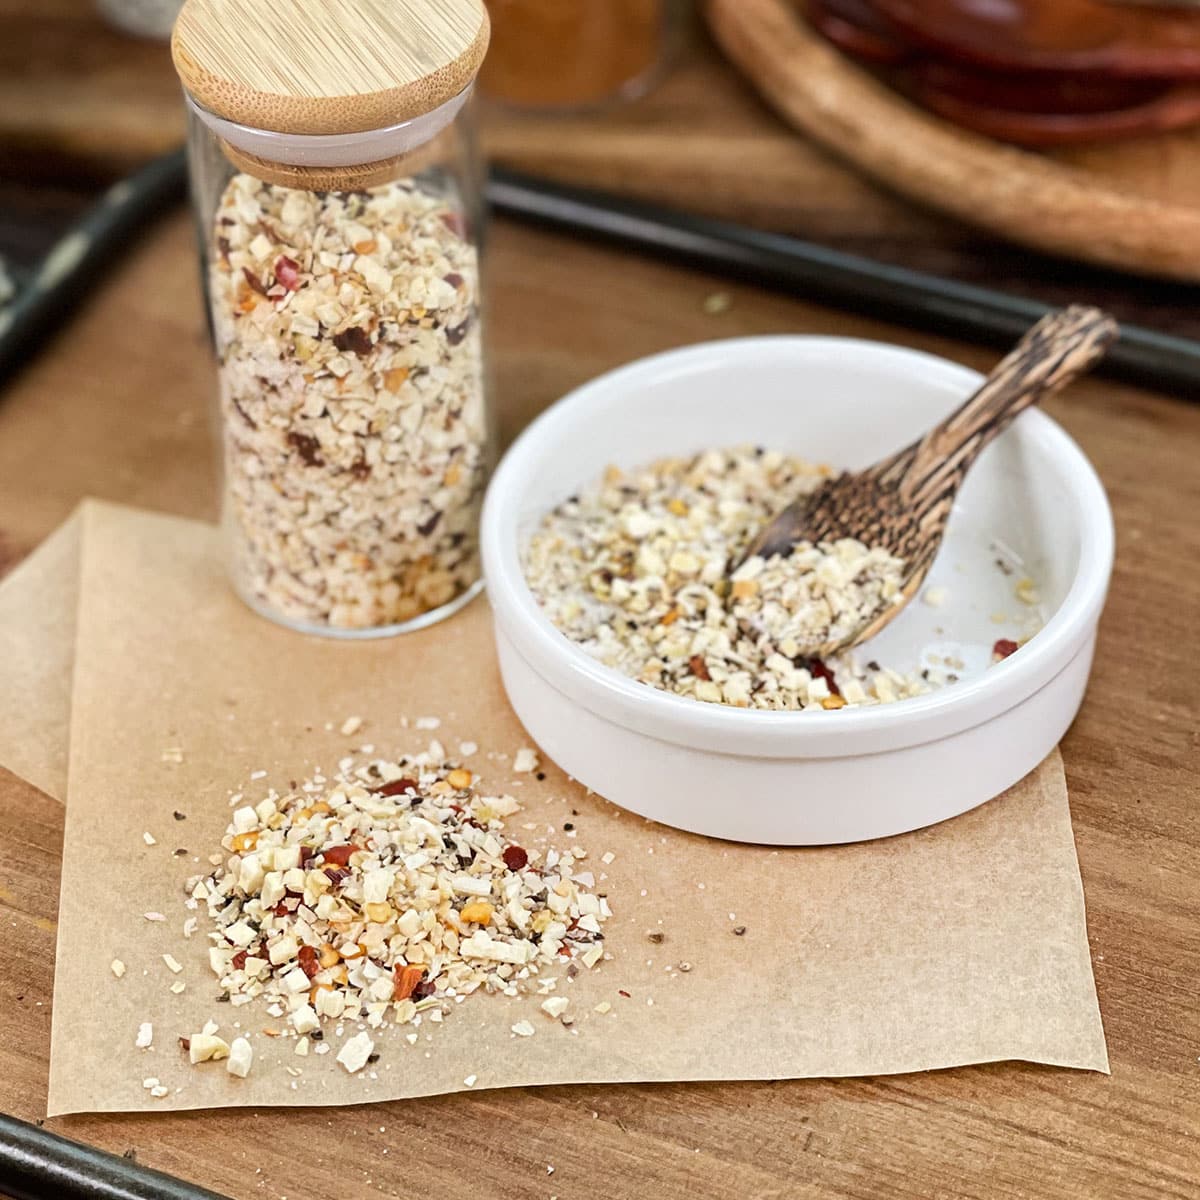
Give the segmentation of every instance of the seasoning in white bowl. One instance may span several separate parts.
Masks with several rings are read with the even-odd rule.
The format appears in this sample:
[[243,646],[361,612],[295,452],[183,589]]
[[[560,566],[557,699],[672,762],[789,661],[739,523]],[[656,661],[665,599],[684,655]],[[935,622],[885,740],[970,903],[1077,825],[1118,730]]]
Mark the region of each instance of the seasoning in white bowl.
[[922,694],[947,682],[950,672],[933,669],[904,673],[844,653],[825,661],[802,656],[800,647],[861,623],[862,616],[899,599],[904,563],[884,550],[851,539],[798,547],[789,558],[750,558],[727,579],[727,569],[781,504],[815,490],[831,471],[780,452],[745,446],[655,462],[627,474],[611,467],[598,484],[548,513],[524,547],[523,568],[535,598],[558,629],[604,664],[656,688],[702,701],[771,710],[826,709],[888,702]]

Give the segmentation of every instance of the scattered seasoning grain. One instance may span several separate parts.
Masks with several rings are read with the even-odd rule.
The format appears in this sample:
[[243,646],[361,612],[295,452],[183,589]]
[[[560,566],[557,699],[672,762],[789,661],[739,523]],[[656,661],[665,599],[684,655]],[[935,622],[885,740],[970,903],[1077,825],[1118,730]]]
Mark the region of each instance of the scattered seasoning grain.
[[[445,759],[442,746],[434,741],[427,752],[394,760],[344,758],[332,780],[318,775],[283,796],[272,791],[256,804],[246,803],[232,813],[217,871],[189,880],[190,903],[202,902],[214,924],[209,957],[226,1001],[265,1003],[299,1037],[319,1038],[321,1020],[355,1021],[374,1029],[386,1023],[407,1024],[422,1015],[439,1024],[446,999],[461,1002],[476,989],[515,995],[553,986],[548,970],[595,966],[604,955],[601,926],[610,914],[607,899],[586,891],[577,867],[586,851],[532,851],[505,840],[504,819],[520,811],[514,798],[481,791],[473,773]],[[356,1050],[341,1065],[355,1072]]]
[[1023,604],[1030,606],[1036,606],[1040,601],[1040,597],[1033,579],[1026,577],[1019,580],[1015,588],[1015,597]]
[[532,773],[536,771],[538,766],[538,756],[534,750],[527,748],[521,748],[516,753],[513,763],[513,773]]

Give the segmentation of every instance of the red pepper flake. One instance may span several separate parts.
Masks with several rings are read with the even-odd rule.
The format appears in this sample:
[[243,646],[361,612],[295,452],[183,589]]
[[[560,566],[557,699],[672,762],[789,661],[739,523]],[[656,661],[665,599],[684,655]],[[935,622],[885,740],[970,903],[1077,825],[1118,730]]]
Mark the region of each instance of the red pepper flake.
[[247,950],[243,949],[235,954],[231,961],[231,967],[235,970],[243,970],[248,956]]
[[393,971],[394,979],[394,985],[393,1000],[400,1001],[411,998],[424,977],[424,968],[419,966],[400,964],[396,964]]
[[325,863],[344,867],[348,865],[349,859],[354,853],[358,852],[363,848],[355,844],[342,844],[325,849],[321,853]]
[[281,917],[288,915],[291,910],[289,908],[286,901],[280,901],[272,910],[274,916]]
[[305,845],[301,845],[299,853],[299,865],[302,867],[314,856],[315,852],[312,847]]
[[409,789],[416,791],[418,786],[416,781],[408,778],[400,778],[371,789],[374,793],[387,797],[392,797],[405,794]]
[[689,668],[693,676],[703,681],[709,681],[711,677],[704,658],[701,654],[696,654],[689,659]]
[[464,214],[449,210],[440,214],[440,218],[445,227],[457,236],[461,238],[465,237],[466,231],[466,223]]
[[462,286],[465,281],[463,276],[456,272],[452,272],[442,277],[446,283],[456,288]]
[[517,845],[509,845],[503,850],[502,857],[507,868],[511,871],[518,871],[524,869],[528,862],[528,854],[523,848]]
[[341,868],[334,866],[328,866],[323,868],[329,879],[331,888],[336,888],[346,879],[350,876],[352,872],[349,868]]
[[626,998],[631,998],[631,993],[623,989],[618,989],[618,994]]
[[308,978],[312,979],[321,969],[316,949],[309,945],[302,945],[298,953],[298,964]]
[[189,1052],[191,1043],[189,1037],[180,1036],[178,1038],[178,1042],[181,1048],[185,1052]]
[[842,694],[831,669],[820,658],[814,657],[807,662],[809,671],[814,677],[824,679],[833,695],[838,696]]
[[361,356],[368,355],[373,349],[367,329],[355,326],[351,327],[334,334],[332,341],[337,349],[344,352],[351,352]]
[[994,643],[993,650],[993,657],[996,661],[1000,661],[1010,656],[1019,649],[1018,643],[1009,639],[999,639]]
[[285,256],[279,256],[274,266],[274,273],[276,281],[289,291],[296,291],[300,286],[300,264]]

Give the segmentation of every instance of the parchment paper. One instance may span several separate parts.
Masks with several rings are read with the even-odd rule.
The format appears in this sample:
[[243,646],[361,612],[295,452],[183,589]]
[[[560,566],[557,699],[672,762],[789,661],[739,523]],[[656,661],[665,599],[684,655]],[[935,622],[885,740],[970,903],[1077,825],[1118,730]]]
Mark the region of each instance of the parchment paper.
[[67,747],[78,598],[81,517],[78,510],[0,583],[0,764],[60,801],[66,797]]
[[[473,1074],[476,1088],[573,1082],[774,1078],[892,1073],[1010,1058],[1107,1071],[1062,770],[1056,754],[1004,797],[935,829],[856,847],[779,851],[709,841],[656,826],[586,794],[548,763],[545,782],[510,774],[511,755],[528,740],[505,702],[493,655],[485,600],[445,624],[401,639],[355,644],[297,637],[254,616],[232,595],[221,575],[214,529],[197,523],[92,504],[85,514],[49,1104],[50,1113],[236,1105],[341,1104],[455,1091]],[[328,1056],[300,1058],[261,1031],[274,1023],[259,1007],[218,1004],[202,936],[183,940],[183,880],[205,867],[228,818],[227,794],[260,769],[269,773],[249,789],[294,779],[368,741],[380,752],[419,747],[431,736],[480,744],[470,763],[491,783],[514,791],[528,812],[511,820],[530,844],[584,845],[616,915],[606,928],[612,960],[562,986],[578,1019],[572,1033],[539,1012],[535,1000],[472,996],[410,1046],[395,1030],[378,1037],[379,1063],[353,1077]],[[219,1062],[191,1068],[175,1042],[213,1018],[226,1036],[250,1035],[257,1063],[246,1080],[229,1077]],[[157,1101],[141,1086],[146,1077],[159,1078],[171,1094]],[[335,732],[350,714],[366,721],[354,739]],[[535,1037],[515,1038],[509,1027],[523,1017],[535,1024]],[[133,1045],[144,1020],[155,1028],[151,1050]],[[443,718],[435,735],[413,728],[420,715]],[[178,978],[160,960],[166,951],[185,965]],[[128,964],[121,980],[109,970],[114,956]],[[163,760],[167,748],[183,750],[183,762]]]

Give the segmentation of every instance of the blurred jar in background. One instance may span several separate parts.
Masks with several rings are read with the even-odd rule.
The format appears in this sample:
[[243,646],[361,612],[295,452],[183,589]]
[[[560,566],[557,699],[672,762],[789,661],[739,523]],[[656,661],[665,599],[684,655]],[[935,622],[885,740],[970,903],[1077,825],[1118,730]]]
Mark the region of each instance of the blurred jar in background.
[[141,37],[163,40],[169,39],[174,21],[182,5],[182,0],[97,0],[97,8],[108,23],[121,31]]
[[640,96],[653,86],[666,60],[679,16],[675,0],[486,0],[493,26],[490,48],[481,73],[481,85],[490,97],[514,105],[533,108],[579,109]]

